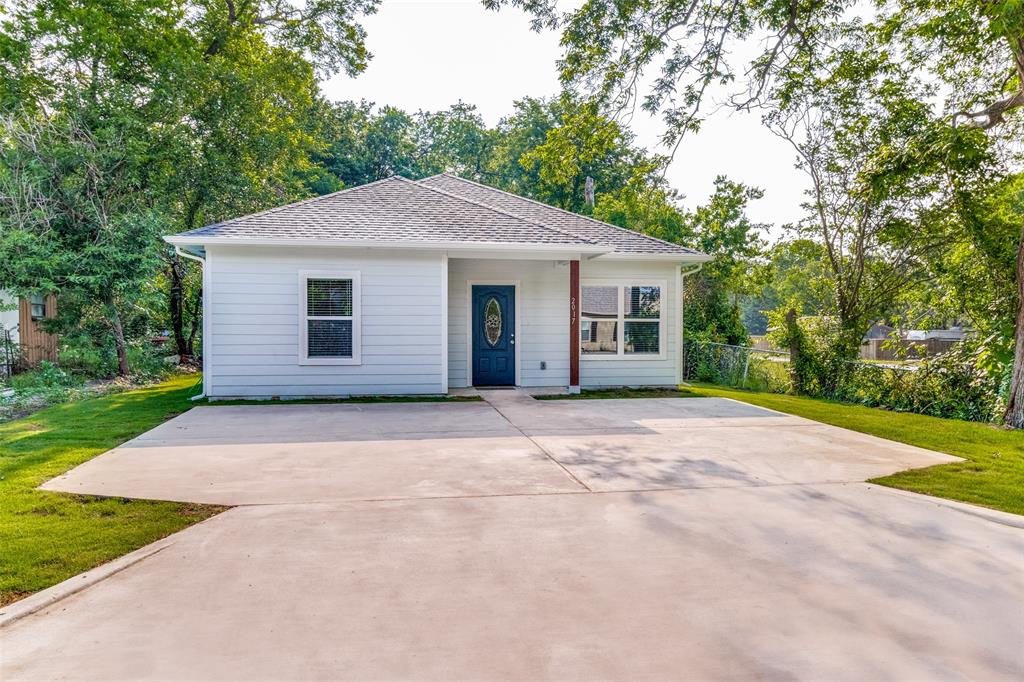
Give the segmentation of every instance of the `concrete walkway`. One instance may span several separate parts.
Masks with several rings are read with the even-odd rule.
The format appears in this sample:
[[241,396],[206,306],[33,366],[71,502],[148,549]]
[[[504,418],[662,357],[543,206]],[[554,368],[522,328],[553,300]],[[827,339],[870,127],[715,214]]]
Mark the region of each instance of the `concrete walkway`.
[[977,516],[965,507],[864,484],[865,477],[947,461],[949,457],[725,400],[703,399],[536,401],[513,392],[487,392],[488,403],[219,407],[195,409],[47,484],[49,489],[242,505],[172,537],[167,549],[0,631],[0,680],[80,679],[802,679],[806,680],[1021,679],[1024,668],[1024,533],[1010,515]]

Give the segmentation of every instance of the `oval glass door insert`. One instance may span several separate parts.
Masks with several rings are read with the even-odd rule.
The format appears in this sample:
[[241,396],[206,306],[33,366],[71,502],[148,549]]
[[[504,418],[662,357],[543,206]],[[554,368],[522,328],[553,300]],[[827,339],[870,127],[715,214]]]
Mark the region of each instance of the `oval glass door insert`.
[[488,344],[493,347],[497,345],[501,337],[502,327],[502,313],[500,305],[495,297],[491,297],[484,307],[484,326],[485,338]]

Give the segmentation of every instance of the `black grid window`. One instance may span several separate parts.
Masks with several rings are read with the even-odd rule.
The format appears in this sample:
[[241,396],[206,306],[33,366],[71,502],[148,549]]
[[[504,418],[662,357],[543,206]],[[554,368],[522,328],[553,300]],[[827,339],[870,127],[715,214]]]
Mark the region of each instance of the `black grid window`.
[[592,283],[581,286],[581,353],[588,355],[620,356],[625,355],[659,355],[662,349],[661,338],[662,323],[661,310],[662,287],[658,285],[644,284],[617,285]]
[[657,286],[625,286],[623,290],[624,318],[623,332],[624,336],[623,349],[626,354],[656,354],[660,352],[660,340],[661,288]]

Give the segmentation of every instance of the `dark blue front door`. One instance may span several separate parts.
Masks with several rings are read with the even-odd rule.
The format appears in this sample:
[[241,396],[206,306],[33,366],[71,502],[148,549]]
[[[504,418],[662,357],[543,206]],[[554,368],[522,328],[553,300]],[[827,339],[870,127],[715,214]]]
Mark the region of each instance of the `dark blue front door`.
[[515,385],[515,286],[483,285],[473,285],[472,290],[472,377],[474,386],[492,386]]

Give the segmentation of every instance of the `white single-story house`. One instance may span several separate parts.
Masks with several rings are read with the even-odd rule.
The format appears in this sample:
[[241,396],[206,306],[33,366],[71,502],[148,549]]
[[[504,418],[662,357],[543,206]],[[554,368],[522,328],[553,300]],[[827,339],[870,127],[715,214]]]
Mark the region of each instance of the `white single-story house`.
[[681,377],[681,295],[683,278],[710,258],[705,254],[444,173],[416,182],[398,176],[164,238],[180,253],[203,262],[203,342],[204,392],[209,398],[333,396],[403,394],[444,394],[454,387],[485,386],[560,387],[568,388],[634,385],[677,385]]

